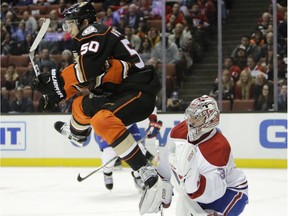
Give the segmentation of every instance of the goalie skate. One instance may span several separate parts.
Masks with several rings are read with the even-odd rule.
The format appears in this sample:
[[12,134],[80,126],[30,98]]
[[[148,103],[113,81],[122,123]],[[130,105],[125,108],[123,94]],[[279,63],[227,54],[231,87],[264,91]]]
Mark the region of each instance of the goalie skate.
[[54,127],[59,133],[66,137],[70,140],[71,140],[72,144],[78,147],[83,147],[85,142],[91,131],[91,126],[88,130],[85,135],[77,135],[73,134],[70,130],[70,124],[64,122],[58,121],[56,123],[55,121]]

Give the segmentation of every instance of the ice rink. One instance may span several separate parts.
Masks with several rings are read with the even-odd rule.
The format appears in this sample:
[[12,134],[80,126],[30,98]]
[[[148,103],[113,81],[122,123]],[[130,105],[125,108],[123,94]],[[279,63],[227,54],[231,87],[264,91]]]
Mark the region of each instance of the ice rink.
[[[97,173],[80,183],[76,179],[79,172],[83,176],[93,171],[93,168],[81,168],[77,167],[69,168],[49,168],[45,167],[31,168],[0,167],[0,216],[77,216],[135,216],[140,215],[138,212],[138,204],[140,195],[134,186],[133,180],[130,174],[130,169],[126,168],[114,172],[114,187],[112,191],[108,191],[104,186],[103,175],[101,171]],[[249,184],[249,188],[250,202],[242,215],[245,216],[287,216],[287,170],[283,169],[243,169],[247,176]],[[170,208],[164,210],[164,216],[175,216],[176,194]],[[160,213],[150,215],[160,215]]]

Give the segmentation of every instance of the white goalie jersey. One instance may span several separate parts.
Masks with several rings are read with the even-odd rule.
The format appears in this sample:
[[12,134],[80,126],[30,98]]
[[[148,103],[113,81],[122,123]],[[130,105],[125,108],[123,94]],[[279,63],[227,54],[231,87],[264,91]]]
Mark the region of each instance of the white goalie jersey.
[[188,133],[186,121],[183,121],[172,129],[169,136],[166,149],[161,157],[158,166],[158,173],[165,178],[170,178],[173,185],[178,191],[186,193],[191,200],[203,203],[210,203],[218,199],[223,196],[227,188],[228,188],[237,192],[241,192],[247,195],[248,191],[248,187],[245,174],[240,170],[235,167],[230,145],[226,138],[216,129],[214,129],[197,143],[191,143],[187,141],[187,135]]

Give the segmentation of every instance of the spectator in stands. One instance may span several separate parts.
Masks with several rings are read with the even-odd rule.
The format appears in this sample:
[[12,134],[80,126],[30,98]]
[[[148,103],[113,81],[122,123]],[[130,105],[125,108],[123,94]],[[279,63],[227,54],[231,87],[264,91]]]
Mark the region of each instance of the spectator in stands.
[[62,51],[62,59],[59,63],[57,68],[58,72],[60,72],[65,68],[71,64],[73,63],[73,56],[71,51],[67,49],[66,49]]
[[206,15],[205,14],[201,14],[200,8],[198,4],[193,4],[190,12],[191,20],[192,18],[194,28],[196,29],[197,38],[202,48],[203,46],[204,50],[208,50],[210,43],[210,24],[208,19]]
[[238,81],[236,82],[235,89],[235,99],[239,99],[244,100],[253,99],[253,84],[254,82],[252,77],[249,71],[245,70],[243,70],[240,75],[240,77]]
[[281,86],[280,90],[278,94],[278,110],[281,111],[286,111],[287,113],[287,82],[285,82],[281,84]]
[[[175,64],[176,70],[176,84],[178,88],[180,88],[183,80],[182,75],[183,77],[183,58],[180,54],[179,50],[176,44],[168,39],[169,38],[169,34],[167,33],[165,34],[166,38],[165,41],[166,45],[166,49],[164,52],[166,55],[166,64]],[[162,63],[162,55],[163,51],[162,44],[160,41],[156,46],[155,48],[154,57],[154,65],[156,65],[160,63]],[[162,75],[163,74],[159,71],[158,70],[158,74],[161,80]]]
[[184,15],[182,11],[180,11],[180,5],[177,1],[175,4],[174,2],[171,13],[167,13],[166,18],[166,23],[169,23],[172,16],[173,14],[174,16],[173,20],[174,18],[175,20],[175,25],[179,23],[182,23],[183,25]]
[[[266,35],[266,43],[262,46],[261,50],[261,54],[259,64],[264,65],[262,66],[267,66],[268,64],[268,63],[273,61],[273,32],[268,32]],[[278,42],[277,44],[277,50],[278,54],[283,56],[285,52],[285,51]]]
[[36,19],[32,16],[30,15],[28,11],[24,11],[23,14],[23,19],[22,19],[25,23],[25,28],[26,32],[32,33],[31,34],[37,30],[37,23]]
[[257,63],[260,59],[261,53],[261,49],[264,44],[265,44],[265,40],[264,40],[262,32],[260,30],[256,30],[251,36],[250,43],[252,45],[252,49],[250,53],[254,58]]
[[[222,100],[229,100],[232,102],[234,98],[234,83],[231,77],[230,76],[229,71],[226,69],[224,69],[222,73],[222,80],[221,78],[222,86]],[[217,100],[219,97],[218,82],[218,78],[216,78],[215,81],[213,90],[210,92],[210,96],[214,97]]]
[[57,9],[57,13],[59,18],[62,19],[64,18],[64,12],[67,7],[66,6],[65,0],[59,0],[59,8]]
[[151,16],[151,12],[152,0],[140,0],[139,3],[139,9],[142,13],[144,17],[149,18]]
[[200,38],[201,36],[197,34],[197,29],[194,25],[190,16],[185,16],[184,19],[184,24],[183,35],[184,35],[191,40],[190,42],[192,43],[191,48],[190,55],[194,63],[195,62],[199,62],[203,59],[204,51],[204,47],[198,42],[202,40]]
[[[277,55],[277,81],[275,82],[280,83],[287,79],[287,63],[286,65],[281,55]],[[271,56],[271,60],[268,63],[267,67],[266,68],[266,73],[268,76],[268,80],[274,81],[274,71],[273,60]]]
[[1,88],[1,113],[8,113],[10,110],[9,98],[9,94],[8,90],[7,90],[3,88]]
[[27,33],[25,37],[25,40],[18,43],[17,45],[18,49],[18,53],[19,55],[28,54],[31,46],[32,46],[34,39],[31,33]]
[[32,83],[35,76],[35,73],[32,65],[31,62],[28,65],[28,70],[20,76],[19,82],[19,86],[23,88],[28,86],[32,88]]
[[142,39],[146,36],[147,36],[148,32],[148,28],[146,20],[144,17],[140,17],[140,19],[138,27],[136,34]]
[[140,48],[141,44],[141,39],[138,35],[134,34],[133,29],[131,26],[127,25],[125,28],[124,34],[125,36],[131,44],[134,49],[138,52]]
[[101,20],[100,22],[108,26],[115,26],[117,25],[117,21],[114,16],[116,16],[113,13],[113,9],[112,7],[108,7],[106,10],[106,14],[105,15]]
[[[172,13],[169,20],[166,24],[166,32],[171,33],[173,33],[173,31],[176,25],[176,16],[173,14]],[[180,22],[179,24],[181,24]]]
[[12,36],[15,40],[17,43],[25,41],[26,36],[27,32],[26,33],[25,23],[24,21],[20,21],[18,24],[18,26],[16,30],[13,34]]
[[179,87],[181,86],[181,82],[183,81],[183,73],[189,71],[193,63],[193,61],[191,55],[190,55],[192,51],[192,38],[188,36],[183,35],[183,24],[179,23],[178,23],[173,31],[174,33],[168,36],[170,37],[167,39],[173,42],[177,45],[179,51],[180,59],[181,63],[177,65],[176,71],[176,75],[177,79],[176,82]]
[[257,74],[254,80],[253,91],[253,99],[256,101],[262,93],[262,89],[265,83],[267,85],[272,89],[273,83],[268,81],[266,77],[263,73],[258,73],[260,74]]
[[272,20],[272,15],[268,12],[264,12],[262,15],[261,19],[258,22],[256,26],[256,30],[260,30],[265,37],[266,35],[268,30],[268,26],[271,24]]
[[13,35],[17,29],[17,26],[18,22],[16,22],[16,19],[14,15],[11,11],[8,11],[6,14],[6,19],[4,23],[5,23],[5,27],[10,34]]
[[200,13],[205,15],[205,17],[206,15],[209,21],[209,23],[215,23],[217,22],[216,17],[216,9],[215,5],[212,0],[197,0],[197,4],[199,5],[201,13],[200,11]]
[[34,112],[34,106],[32,101],[31,98],[25,96],[23,88],[17,88],[15,92],[15,98],[11,103],[11,110],[10,112],[22,113],[25,112]]
[[53,32],[60,31],[62,31],[62,25],[61,21],[58,16],[58,14],[56,10],[51,10],[49,14],[50,21],[50,25],[49,25],[51,28]]
[[147,65],[151,64],[151,59],[153,58],[154,54],[154,50],[152,46],[152,44],[149,38],[147,37],[149,36],[145,36],[142,40],[140,48],[138,52],[143,61],[146,65],[149,64]]
[[9,4],[6,2],[2,2],[1,7],[1,16],[0,14],[1,18],[1,22],[6,22],[6,15],[9,10]]
[[152,43],[152,47],[155,48],[156,46],[160,41],[160,35],[159,31],[155,28],[152,27],[148,32],[148,36]]
[[19,75],[14,64],[9,64],[7,68],[6,74],[5,74],[3,79],[1,79],[1,87],[5,87],[7,91],[8,90],[11,90],[17,88],[19,84]]
[[241,69],[239,70],[243,70],[246,66],[247,68],[247,52],[245,47],[243,46],[239,46],[237,50],[236,56],[233,58],[235,65],[236,65]]
[[269,87],[266,83],[262,88],[262,94],[256,99],[254,108],[256,111],[273,111],[273,102],[272,93],[271,95]]
[[236,58],[239,48],[244,49],[246,51],[247,55],[249,55],[253,48],[253,45],[250,44],[250,36],[246,35],[243,35],[241,39],[240,45],[239,43],[233,50],[231,54],[232,59],[233,58]]
[[48,49],[45,48],[41,50],[40,55],[38,61],[36,61],[36,63],[39,67],[40,69],[42,66],[43,65],[47,65],[51,68],[56,68],[56,63],[55,61],[50,59],[50,53]]
[[5,36],[5,37],[1,44],[1,54],[6,55],[17,55],[17,42],[12,38],[10,33],[6,33]]
[[142,12],[138,10],[138,6],[134,3],[131,3],[128,8],[128,12],[125,16],[125,20],[126,24],[127,25],[131,26],[134,31],[137,31],[140,19],[140,17],[144,17],[143,16]]
[[235,84],[238,81],[241,73],[241,69],[236,65],[235,66],[234,61],[232,57],[229,56],[224,59],[223,69],[227,69],[229,72],[230,77],[231,77]]
[[[166,55],[166,63],[169,64],[176,64],[181,61],[179,50],[176,44],[168,39],[169,38],[169,34],[167,33],[165,34],[166,40],[165,38],[166,45],[166,49],[164,52]],[[162,43],[160,42],[156,45],[154,55],[154,59],[157,63],[161,63],[162,61],[162,54],[163,52]],[[162,32],[160,40],[162,38]]]
[[178,91],[173,91],[171,95],[167,100],[167,104],[166,107],[168,112],[173,112],[184,111],[186,107],[186,105],[184,101],[180,98],[179,93]]
[[266,80],[268,77],[269,76],[265,73],[266,69],[265,67],[257,65],[257,63],[252,55],[249,55],[247,58],[247,67],[245,69],[249,71],[250,71],[252,77],[255,78],[256,78],[257,75],[261,73],[265,76]]

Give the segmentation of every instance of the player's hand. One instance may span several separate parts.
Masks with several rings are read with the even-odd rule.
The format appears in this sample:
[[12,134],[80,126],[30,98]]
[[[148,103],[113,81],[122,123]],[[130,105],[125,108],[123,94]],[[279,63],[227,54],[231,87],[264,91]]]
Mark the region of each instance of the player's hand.
[[149,116],[149,122],[150,120],[148,128],[146,129],[147,137],[148,138],[152,138],[156,137],[162,127],[163,123],[161,120],[157,121],[157,116],[154,114],[153,114]]
[[42,96],[39,101],[38,110],[40,112],[59,112],[60,110],[58,104],[59,100],[57,96],[49,95],[42,95]]
[[50,95],[54,97],[58,98],[58,102],[61,100],[66,98],[66,94],[64,88],[64,82],[61,76],[57,73],[55,69],[53,69],[49,72],[44,73],[40,73],[33,81],[33,88],[39,91],[44,95]]

